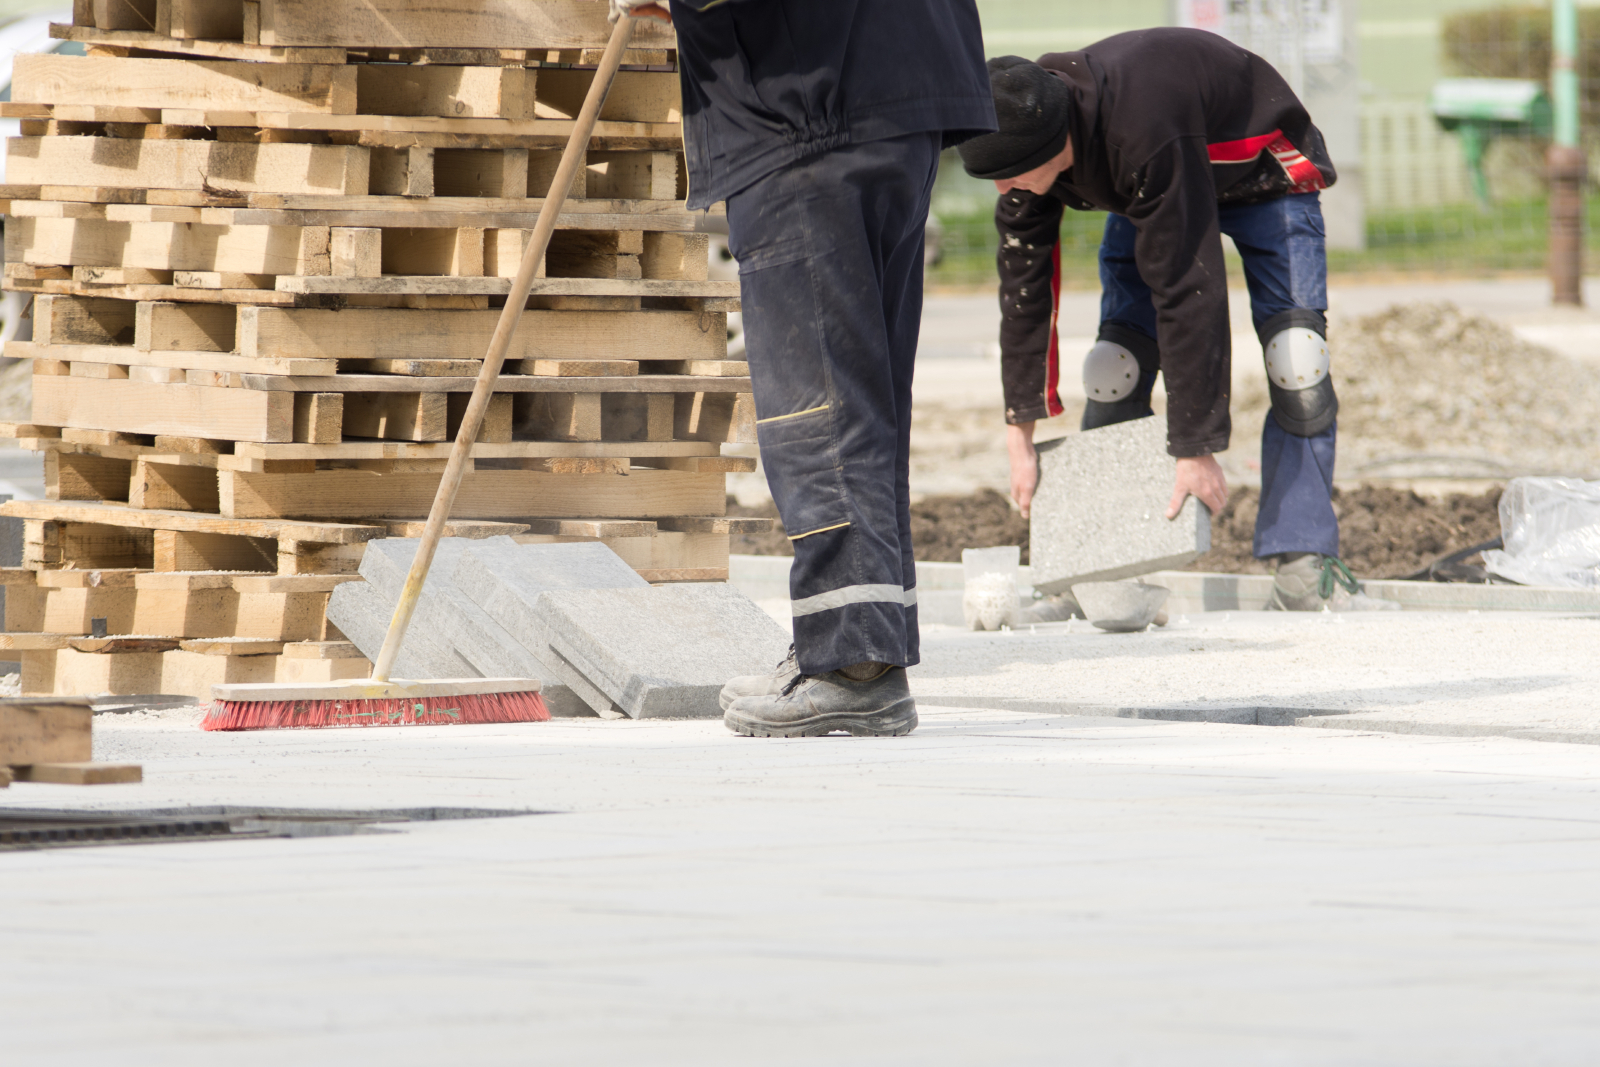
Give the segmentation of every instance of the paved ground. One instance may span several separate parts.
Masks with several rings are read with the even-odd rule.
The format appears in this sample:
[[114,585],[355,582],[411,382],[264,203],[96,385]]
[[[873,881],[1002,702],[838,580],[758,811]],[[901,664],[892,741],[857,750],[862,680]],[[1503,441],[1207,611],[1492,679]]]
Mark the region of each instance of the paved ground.
[[1451,631],[1411,616],[1335,621],[1254,614],[1183,621],[1167,632],[1114,636],[1057,627],[1005,636],[930,630],[917,680],[925,723],[910,739],[767,741],[733,738],[717,722],[603,722],[206,735],[181,717],[101,717],[99,756],[145,762],[146,785],[89,789],[19,784],[0,796],[0,807],[98,804],[145,808],[224,803],[364,809],[442,805],[553,814],[420,824],[373,836],[0,854],[0,1029],[14,1062],[153,1064],[412,1063],[1406,1065],[1591,1064],[1600,1039],[1600,745],[1102,718],[952,706],[993,697],[1172,709],[1256,705],[1407,710],[1469,723],[1511,707],[1515,716],[1600,720],[1595,618],[1468,616]]

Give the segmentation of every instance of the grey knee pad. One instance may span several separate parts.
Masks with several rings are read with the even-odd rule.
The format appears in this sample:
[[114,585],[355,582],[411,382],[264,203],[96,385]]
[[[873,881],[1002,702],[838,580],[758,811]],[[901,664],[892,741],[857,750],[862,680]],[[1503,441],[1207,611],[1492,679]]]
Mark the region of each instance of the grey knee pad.
[[1150,397],[1160,360],[1155,340],[1136,331],[1113,323],[1102,325],[1099,337],[1083,363],[1083,382],[1087,400],[1080,425],[1081,430],[1094,429],[1151,415]]
[[1328,429],[1334,422],[1339,407],[1331,376],[1325,321],[1320,313],[1307,309],[1292,309],[1270,318],[1260,329],[1274,418],[1286,432],[1303,437],[1314,436]]

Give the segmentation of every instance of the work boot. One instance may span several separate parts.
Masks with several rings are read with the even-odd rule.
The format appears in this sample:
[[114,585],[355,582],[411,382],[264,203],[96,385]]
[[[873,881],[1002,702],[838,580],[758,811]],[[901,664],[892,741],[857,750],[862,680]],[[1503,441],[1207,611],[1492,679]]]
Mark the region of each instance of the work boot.
[[748,696],[766,696],[778,693],[791,680],[799,675],[795,646],[791,643],[787,654],[771,673],[735,677],[726,683],[719,694],[719,705],[725,713],[735,701]]
[[[776,692],[739,698],[726,711],[724,721],[730,730],[748,736],[785,737],[819,736],[840,730],[856,736],[900,736],[912,732],[919,722],[904,668],[876,663],[812,676],[797,675]],[[867,666],[883,668],[863,679],[849,677]]]
[[1399,602],[1372,597],[1364,593],[1346,565],[1339,558],[1315,553],[1290,553],[1280,557],[1267,610],[1298,611],[1351,611],[1400,610]]

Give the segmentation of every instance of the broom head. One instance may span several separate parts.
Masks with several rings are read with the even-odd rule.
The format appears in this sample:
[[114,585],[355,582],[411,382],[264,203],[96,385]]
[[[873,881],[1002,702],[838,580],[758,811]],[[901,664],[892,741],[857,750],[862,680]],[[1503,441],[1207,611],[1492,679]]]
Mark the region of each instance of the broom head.
[[476,678],[417,681],[396,679],[380,682],[356,679],[322,683],[228,684],[216,685],[202,725],[205,730],[239,730],[355,726],[481,724],[544,721],[550,718],[536,679]]

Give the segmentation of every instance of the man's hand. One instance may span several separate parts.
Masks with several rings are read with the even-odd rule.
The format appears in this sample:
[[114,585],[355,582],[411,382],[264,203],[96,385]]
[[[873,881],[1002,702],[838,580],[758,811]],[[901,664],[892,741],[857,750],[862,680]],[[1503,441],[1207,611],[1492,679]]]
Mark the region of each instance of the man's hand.
[[610,9],[609,21],[614,24],[621,17],[625,15],[636,18],[654,18],[670,23],[672,19],[667,0],[610,0]]
[[1177,459],[1177,471],[1173,495],[1166,513],[1168,521],[1176,518],[1188,496],[1193,495],[1208,507],[1213,516],[1218,515],[1227,503],[1228,491],[1223,471],[1212,455]]
[[1033,442],[1034,422],[1022,423],[1006,427],[1006,442],[1010,463],[1011,494],[1024,519],[1029,518],[1032,499],[1038,483],[1038,458]]

